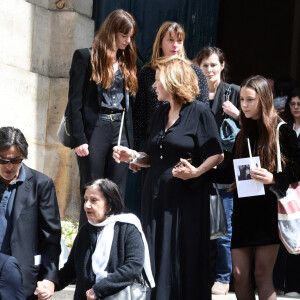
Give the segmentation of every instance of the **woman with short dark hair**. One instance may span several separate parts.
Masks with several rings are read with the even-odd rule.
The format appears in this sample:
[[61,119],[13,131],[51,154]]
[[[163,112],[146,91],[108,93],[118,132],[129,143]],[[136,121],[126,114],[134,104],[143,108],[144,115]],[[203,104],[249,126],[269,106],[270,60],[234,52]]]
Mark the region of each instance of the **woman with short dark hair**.
[[[139,219],[134,214],[123,214],[124,206],[118,186],[109,179],[98,179],[87,184],[83,187],[84,201],[84,208],[88,221],[80,229],[74,243],[67,261],[64,266],[59,272],[59,283],[55,290],[61,290],[76,279],[76,287],[74,297],[75,300],[87,299],[88,300],[101,299],[117,293],[129,286],[135,283],[143,286],[145,280],[154,288],[154,282],[151,270],[147,243],[143,233]],[[42,290],[40,296],[42,300],[43,293]],[[146,276],[141,275],[143,270]]]
[[[207,46],[200,50],[193,61],[197,65],[199,65],[206,77],[209,91],[209,100],[210,106],[215,116],[218,128],[220,128],[222,123],[225,118],[229,118],[238,124],[239,119],[240,95],[240,87],[234,84],[230,84],[226,82],[228,69],[228,64],[225,58],[224,52],[220,49],[216,47]],[[231,249],[230,251],[232,230],[231,221],[231,217],[233,209],[233,195],[232,191],[228,191],[230,184],[218,185],[217,187],[222,198],[228,226],[228,232],[226,236],[217,239],[211,242],[212,248],[216,248],[216,263],[214,263],[213,278],[214,284],[212,288],[212,293],[218,295],[227,294],[229,290],[229,286],[232,269]],[[224,155],[224,161],[217,168],[223,168],[232,163],[232,145],[223,145]]]

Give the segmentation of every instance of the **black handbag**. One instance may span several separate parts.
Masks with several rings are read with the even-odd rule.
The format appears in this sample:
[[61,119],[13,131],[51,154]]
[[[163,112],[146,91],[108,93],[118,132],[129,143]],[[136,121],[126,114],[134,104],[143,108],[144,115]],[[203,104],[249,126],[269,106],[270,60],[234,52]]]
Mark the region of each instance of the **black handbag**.
[[227,221],[223,203],[223,199],[219,193],[218,189],[214,183],[213,187],[215,191],[215,194],[211,194],[210,197],[210,238],[211,240],[216,239],[220,237],[226,236],[228,232]]
[[68,124],[68,119],[64,113],[64,115],[60,123],[57,133],[58,141],[59,139],[60,143],[66,147],[72,148],[71,147],[71,137]]
[[[68,115],[69,117],[69,103],[68,103],[58,129],[57,132],[57,137],[60,143],[66,147],[67,147],[71,148],[72,146],[71,134],[70,130],[69,121]],[[88,64],[88,68],[90,68],[90,62],[91,48],[89,48],[87,53],[83,53],[89,61]],[[86,93],[87,83],[89,79],[88,76],[87,76],[86,76],[84,85],[83,96],[83,98]],[[88,71],[87,74],[88,75]]]

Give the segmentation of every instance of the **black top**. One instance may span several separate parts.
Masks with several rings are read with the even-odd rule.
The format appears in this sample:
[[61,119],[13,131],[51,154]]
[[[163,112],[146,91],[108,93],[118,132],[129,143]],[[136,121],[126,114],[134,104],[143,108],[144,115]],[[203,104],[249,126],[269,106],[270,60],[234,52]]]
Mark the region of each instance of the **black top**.
[[[221,124],[225,117],[225,114],[222,107],[223,103],[226,101],[225,96],[225,92],[228,88],[230,84],[221,81],[217,89],[214,100],[210,100],[211,108],[215,116],[218,128],[220,128]],[[234,84],[231,84],[231,92],[229,96],[229,100],[238,110],[240,107],[240,87]],[[230,116],[227,117],[231,118]]]
[[91,259],[96,246],[97,236],[97,228],[87,223],[82,226],[75,240],[67,261],[64,266],[59,272],[59,283],[55,290],[61,290],[76,279],[76,287],[74,297],[75,300],[79,300],[86,299],[86,291],[92,287],[97,297],[102,298],[116,293],[133,283],[134,281],[141,282],[141,277],[144,261],[144,246],[141,235],[137,228],[133,225],[128,223],[116,222],[114,229],[114,236],[109,259],[106,271],[111,274],[95,284],[95,275],[92,269],[92,263]]
[[[239,198],[236,191],[234,193],[234,202],[232,220],[232,248],[236,248],[258,246],[276,244],[280,243],[278,235],[277,202],[277,198],[274,193],[270,191],[269,186],[265,186],[265,195],[249,197]],[[273,172],[275,183],[272,188],[284,195],[290,183],[299,181],[300,177],[300,150],[297,146],[297,140],[295,132],[287,125],[280,126],[280,146],[282,154],[289,159],[290,163],[286,167],[281,173]],[[229,183],[233,181],[234,177],[233,168],[233,164],[229,164],[227,168],[222,169],[212,170],[206,176],[214,182],[221,183]],[[256,121],[253,121],[254,129],[249,136],[252,153],[254,157],[257,152],[255,146],[259,137],[259,132],[256,126]],[[242,158],[250,156],[246,139],[243,144],[244,149]]]
[[207,182],[203,182],[203,175],[196,179],[183,180],[172,176],[172,168],[179,162],[180,158],[192,158],[192,164],[198,167],[205,159],[213,155],[222,153],[218,130],[212,113],[209,107],[198,101],[183,106],[180,112],[178,120],[165,132],[165,128],[170,107],[169,103],[161,105],[153,115],[149,128],[150,133],[146,146],[146,150],[150,158],[150,167],[147,171],[142,194],[142,220],[149,247],[152,270],[155,275],[156,288],[152,292],[152,299],[161,300],[211,299],[210,268],[209,242],[210,238],[209,217],[209,198],[210,186]]
[[[156,93],[153,87],[155,80],[155,71],[149,67],[144,67],[141,71],[138,80],[138,84],[139,86],[134,107],[133,114],[134,138],[134,144],[136,149],[138,149],[140,145],[141,141],[145,141],[147,130],[151,117],[156,109],[164,103],[163,101],[158,101]],[[200,92],[196,99],[208,105],[209,103],[207,82],[205,77],[202,71],[198,66],[192,65],[192,67],[197,75]]]

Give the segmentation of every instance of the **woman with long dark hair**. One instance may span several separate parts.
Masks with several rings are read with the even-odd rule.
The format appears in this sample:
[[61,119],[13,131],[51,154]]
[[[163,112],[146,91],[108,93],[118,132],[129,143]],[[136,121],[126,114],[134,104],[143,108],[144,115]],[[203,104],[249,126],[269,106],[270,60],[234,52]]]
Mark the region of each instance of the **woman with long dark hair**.
[[[261,76],[251,76],[241,84],[240,100],[241,110],[240,118],[241,130],[237,136],[232,158],[236,159],[249,157],[247,138],[249,138],[253,156],[259,156],[262,168],[254,168],[250,169],[251,178],[264,184],[265,195],[239,198],[234,183],[234,202],[232,220],[232,242],[231,240],[234,283],[237,299],[246,300],[255,300],[255,290],[252,280],[252,271],[254,267],[254,276],[260,300],[268,300],[277,299],[273,284],[272,273],[280,242],[278,234],[277,203],[277,198],[270,188],[278,190],[282,193],[286,191],[290,183],[299,181],[300,175],[300,151],[297,147],[297,141],[295,133],[288,125],[281,125],[280,130],[280,145],[282,156],[283,172],[277,173],[276,158],[276,127],[281,120],[274,109],[272,92],[266,79]],[[222,183],[226,180],[232,180],[233,171],[232,163],[227,169],[213,170],[214,176],[209,176],[213,181]]]
[[[132,105],[130,96],[135,95],[137,91],[136,64],[136,52],[135,39],[137,28],[134,18],[124,10],[119,9],[112,12],[106,19],[97,33],[90,53],[89,49],[79,49],[74,52],[70,74],[69,101],[68,105],[72,145],[77,155],[80,175],[80,186],[94,179],[106,177],[116,182],[120,189],[123,197],[125,192],[128,167],[116,164],[112,158],[112,147],[117,144],[119,131],[122,117],[122,112],[125,111],[125,125],[122,133],[121,144],[128,146],[133,144],[133,135],[131,109]],[[87,220],[82,208],[80,220],[80,225]]]

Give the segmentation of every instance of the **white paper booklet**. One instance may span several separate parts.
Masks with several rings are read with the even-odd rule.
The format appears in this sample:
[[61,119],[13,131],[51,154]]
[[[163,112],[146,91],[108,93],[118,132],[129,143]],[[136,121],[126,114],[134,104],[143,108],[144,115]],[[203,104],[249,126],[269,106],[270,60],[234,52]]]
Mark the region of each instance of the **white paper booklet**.
[[250,172],[250,167],[255,167],[260,168],[261,166],[259,156],[254,156],[256,157],[248,158],[234,159],[233,162],[236,182],[238,195],[239,198],[255,196],[260,195],[264,195],[265,193],[264,185],[256,180],[251,179]]

